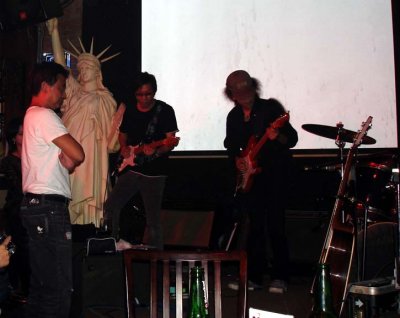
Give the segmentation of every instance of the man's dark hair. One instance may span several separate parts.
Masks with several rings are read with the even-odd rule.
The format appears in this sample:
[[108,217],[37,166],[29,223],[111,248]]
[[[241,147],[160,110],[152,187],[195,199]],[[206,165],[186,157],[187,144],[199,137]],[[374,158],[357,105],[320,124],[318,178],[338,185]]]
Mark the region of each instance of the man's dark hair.
[[32,96],[36,96],[40,91],[42,83],[45,82],[51,86],[55,84],[57,80],[58,75],[62,75],[66,78],[68,77],[69,73],[63,66],[57,63],[51,62],[43,62],[35,65],[31,73],[30,80],[31,86],[31,90],[30,92]]
[[153,90],[153,93],[156,93],[157,89],[157,84],[155,76],[146,72],[141,72],[136,78],[134,82],[133,89],[135,93],[141,86],[142,86],[147,84],[151,86]]

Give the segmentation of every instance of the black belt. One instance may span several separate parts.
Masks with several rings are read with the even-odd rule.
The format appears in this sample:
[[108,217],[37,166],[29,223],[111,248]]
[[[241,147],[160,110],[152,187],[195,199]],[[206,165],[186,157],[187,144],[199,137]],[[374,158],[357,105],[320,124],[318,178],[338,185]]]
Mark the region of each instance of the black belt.
[[25,197],[29,200],[31,199],[35,199],[39,200],[39,202],[45,201],[56,202],[67,204],[70,202],[70,199],[61,195],[53,194],[39,194],[29,193],[25,193]]

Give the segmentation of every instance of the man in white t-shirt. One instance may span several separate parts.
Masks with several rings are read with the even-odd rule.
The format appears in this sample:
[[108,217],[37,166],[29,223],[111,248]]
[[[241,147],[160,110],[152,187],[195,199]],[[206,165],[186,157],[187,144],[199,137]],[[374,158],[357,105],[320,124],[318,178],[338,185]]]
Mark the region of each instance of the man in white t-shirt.
[[29,243],[31,274],[30,288],[27,307],[27,317],[32,318],[69,317],[72,288],[72,252],[71,227],[68,206],[71,196],[69,180],[69,175],[85,158],[84,152],[80,144],[71,136],[54,110],[60,107],[65,96],[66,79],[70,73],[57,63],[44,62],[34,67],[31,79],[31,90],[32,96],[31,103],[25,114],[21,160],[22,166],[22,183],[24,198],[21,208],[21,213],[23,224],[29,234]]

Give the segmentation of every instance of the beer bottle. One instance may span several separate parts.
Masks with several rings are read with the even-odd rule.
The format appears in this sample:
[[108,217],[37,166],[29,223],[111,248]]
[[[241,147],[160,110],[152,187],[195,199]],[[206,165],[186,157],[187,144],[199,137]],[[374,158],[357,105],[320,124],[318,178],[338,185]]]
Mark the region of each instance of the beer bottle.
[[339,317],[335,314],[333,307],[332,300],[332,288],[330,278],[330,274],[329,265],[321,262],[318,266],[314,292],[314,302],[312,311],[309,318],[335,318]]
[[191,274],[190,296],[189,313],[188,318],[208,318],[208,307],[207,294],[205,288],[204,273],[204,269],[199,266],[195,266],[191,268],[190,276]]

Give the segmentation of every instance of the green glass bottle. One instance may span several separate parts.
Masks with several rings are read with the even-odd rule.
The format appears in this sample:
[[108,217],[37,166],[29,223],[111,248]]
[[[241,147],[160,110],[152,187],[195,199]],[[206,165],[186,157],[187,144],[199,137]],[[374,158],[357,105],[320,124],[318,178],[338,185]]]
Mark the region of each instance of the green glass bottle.
[[335,314],[332,301],[332,288],[330,278],[330,272],[329,265],[324,263],[319,263],[318,267],[314,291],[314,301],[313,308],[309,317],[310,318],[336,318],[339,317]]
[[208,318],[208,305],[207,296],[205,288],[204,275],[204,269],[199,266],[195,266],[191,268],[191,272],[190,301],[189,305],[188,318]]

